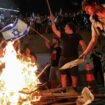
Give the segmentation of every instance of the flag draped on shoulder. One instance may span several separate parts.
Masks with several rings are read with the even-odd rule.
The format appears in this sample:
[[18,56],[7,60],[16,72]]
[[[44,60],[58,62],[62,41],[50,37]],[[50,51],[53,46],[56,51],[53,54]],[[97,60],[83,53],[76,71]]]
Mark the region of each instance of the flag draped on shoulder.
[[24,36],[28,34],[30,28],[26,23],[19,19],[18,20],[17,18],[15,22],[4,27],[1,31],[1,33],[2,33],[5,40],[8,41],[14,41],[19,39]]

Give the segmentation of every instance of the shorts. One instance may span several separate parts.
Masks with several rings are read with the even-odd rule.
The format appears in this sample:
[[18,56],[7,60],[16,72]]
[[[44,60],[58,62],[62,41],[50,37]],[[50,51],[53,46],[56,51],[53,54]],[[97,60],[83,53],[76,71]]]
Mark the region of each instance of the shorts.
[[[61,74],[73,75],[74,76],[78,75],[78,66],[75,66],[75,67],[68,69],[60,71]],[[75,58],[66,58],[62,56],[61,56],[59,64],[59,67],[63,66],[64,64],[71,61],[77,59]]]

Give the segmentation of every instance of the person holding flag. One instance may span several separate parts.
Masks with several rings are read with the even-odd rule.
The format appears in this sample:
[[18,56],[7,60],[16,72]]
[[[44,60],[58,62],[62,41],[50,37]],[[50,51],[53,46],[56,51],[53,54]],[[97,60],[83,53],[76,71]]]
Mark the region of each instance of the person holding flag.
[[[77,34],[79,33],[74,33],[76,32],[75,25],[71,22],[66,23],[65,27],[64,28],[64,32],[61,31],[57,29],[55,24],[54,21],[54,17],[52,14],[50,17],[52,25],[52,29],[56,36],[61,39],[62,43],[62,51],[60,59],[60,65],[58,66],[61,66],[70,61],[74,60],[78,58],[78,48],[79,44],[81,46],[83,51],[85,50],[86,46],[81,36],[82,35]],[[62,87],[67,87],[67,76],[70,75],[69,78],[69,80],[71,76],[72,86],[75,89],[77,89],[77,83],[78,79],[77,78],[78,72],[78,68],[77,66],[75,67],[71,68],[73,69],[61,71],[61,83]]]
[[[61,66],[68,62],[69,62],[78,58],[78,45],[80,45],[81,46],[83,51],[84,51],[86,47],[85,43],[82,38],[79,34],[75,33],[76,31],[75,25],[74,25],[73,21],[67,22],[64,28],[64,32],[61,31],[57,29],[57,28],[54,21],[54,17],[51,10],[48,0],[47,1],[47,3],[50,14],[50,18],[52,25],[52,30],[59,39],[61,39],[62,43],[62,50],[60,60],[59,66]],[[61,86],[63,87],[67,87],[67,76],[70,75],[69,80],[71,76],[72,85],[72,89],[73,87],[76,91],[77,89],[77,83],[78,79],[77,81],[78,70],[78,66],[75,66],[77,67],[73,67],[71,70],[67,70],[61,71]]]

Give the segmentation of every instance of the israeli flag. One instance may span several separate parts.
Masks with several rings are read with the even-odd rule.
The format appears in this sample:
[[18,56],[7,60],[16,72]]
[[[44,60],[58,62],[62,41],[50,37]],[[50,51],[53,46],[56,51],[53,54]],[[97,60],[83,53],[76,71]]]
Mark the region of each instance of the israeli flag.
[[4,27],[1,31],[1,33],[2,33],[5,40],[8,41],[15,41],[28,34],[30,27],[25,23],[21,20],[20,19],[16,19],[16,21],[12,24],[10,24]]

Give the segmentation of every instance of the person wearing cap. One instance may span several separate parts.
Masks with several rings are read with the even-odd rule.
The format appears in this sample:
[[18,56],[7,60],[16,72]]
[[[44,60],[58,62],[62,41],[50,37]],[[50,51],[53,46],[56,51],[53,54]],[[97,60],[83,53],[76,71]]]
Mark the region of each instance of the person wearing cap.
[[80,56],[80,58],[81,58],[85,59],[87,55],[91,52],[95,45],[96,45],[98,38],[100,35],[101,34],[105,35],[105,5],[102,5],[97,2],[94,0],[84,0],[82,3],[82,8],[86,13],[86,14],[90,15],[90,19],[89,17],[91,24],[91,32],[92,36],[90,41],[86,49]]

